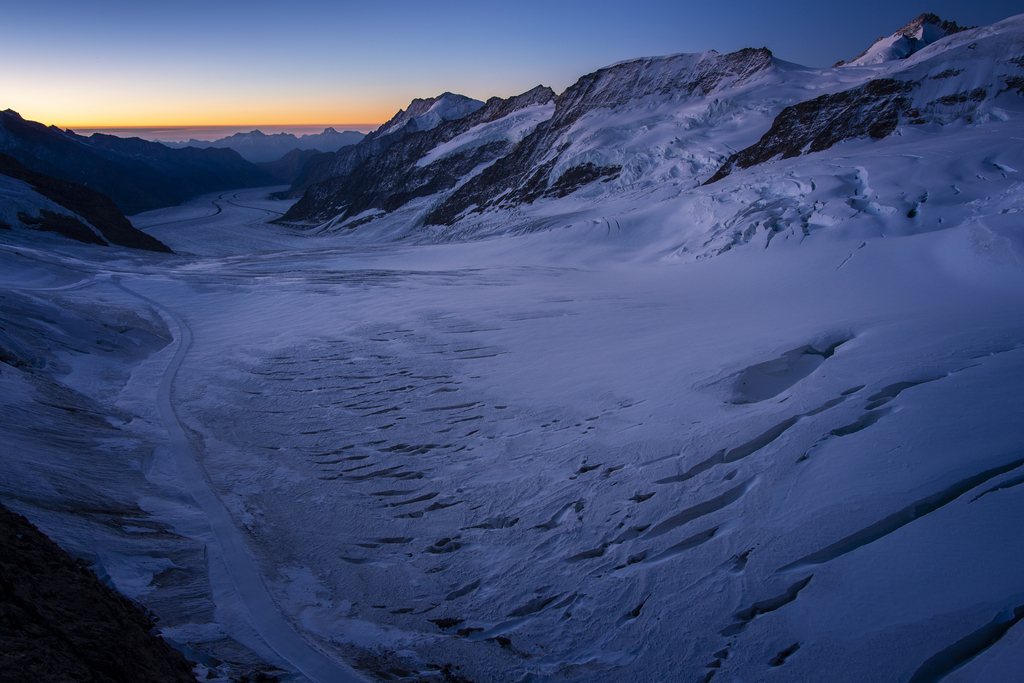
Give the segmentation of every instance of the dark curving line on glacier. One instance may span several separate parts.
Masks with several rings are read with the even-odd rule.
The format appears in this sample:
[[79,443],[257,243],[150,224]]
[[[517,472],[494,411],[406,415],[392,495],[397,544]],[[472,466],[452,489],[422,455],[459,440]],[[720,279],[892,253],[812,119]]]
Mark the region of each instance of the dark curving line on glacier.
[[786,572],[826,563],[876,541],[898,530],[908,524],[947,505],[972,489],[995,477],[1024,466],[1024,459],[1020,459],[1004,465],[990,469],[956,483],[931,496],[919,500],[893,514],[822,549],[780,568],[777,572]]
[[284,618],[264,585],[255,562],[225,507],[215,493],[199,465],[171,402],[171,389],[173,381],[191,344],[191,332],[181,317],[173,310],[124,286],[115,277],[114,284],[122,291],[147,303],[166,314],[178,328],[177,349],[162,377],[157,392],[157,407],[168,434],[170,450],[176,466],[189,492],[207,518],[236,593],[248,613],[250,622],[267,645],[304,675],[316,683],[362,683],[362,679],[344,665],[334,662],[300,636]]

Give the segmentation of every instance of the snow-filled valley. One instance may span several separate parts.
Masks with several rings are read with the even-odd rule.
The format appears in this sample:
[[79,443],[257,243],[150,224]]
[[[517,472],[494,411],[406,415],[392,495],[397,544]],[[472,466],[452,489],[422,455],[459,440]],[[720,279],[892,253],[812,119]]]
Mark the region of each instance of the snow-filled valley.
[[[276,187],[220,193],[131,217],[134,225],[175,250],[173,256],[78,244],[50,234],[0,230],[0,422],[5,446],[0,499],[160,617],[161,633],[199,663],[202,676],[223,680],[263,660],[287,680],[540,681],[828,681],[914,683],[1018,680],[1024,659],[1024,274],[1024,96],[1010,87],[1024,68],[1024,18],[943,38],[897,64],[921,82],[913,102],[922,118],[883,137],[855,136],[823,150],[736,168],[715,183],[701,184],[733,154],[756,143],[784,107],[897,73],[892,61],[814,71],[779,62],[763,82],[701,97],[648,99],[595,108],[570,125],[552,174],[584,162],[621,171],[563,194],[463,211],[451,224],[423,224],[423,218],[483,176],[481,167],[452,187],[386,212],[335,218],[304,228],[274,223],[295,201],[269,199]],[[558,118],[557,105],[533,105],[441,143],[411,164],[418,169],[490,143],[529,139],[527,129]],[[948,99],[940,85],[956,92],[987,88],[984,98]]]

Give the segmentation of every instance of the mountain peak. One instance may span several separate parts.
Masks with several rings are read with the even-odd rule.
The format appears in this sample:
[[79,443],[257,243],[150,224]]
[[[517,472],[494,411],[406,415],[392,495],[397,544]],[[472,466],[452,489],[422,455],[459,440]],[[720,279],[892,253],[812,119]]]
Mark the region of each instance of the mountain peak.
[[833,66],[861,66],[903,59],[946,36],[966,30],[972,27],[961,27],[956,22],[944,20],[934,13],[922,13],[888,37],[880,37],[863,53],[849,62],[840,61]]

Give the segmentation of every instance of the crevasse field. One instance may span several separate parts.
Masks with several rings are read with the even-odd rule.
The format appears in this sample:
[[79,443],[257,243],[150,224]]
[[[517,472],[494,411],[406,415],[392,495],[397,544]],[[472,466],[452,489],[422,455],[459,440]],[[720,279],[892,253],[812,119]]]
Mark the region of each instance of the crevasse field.
[[[2,324],[24,342],[35,367],[1,367],[0,401],[5,457],[0,496],[119,589],[157,612],[163,635],[187,651],[213,679],[226,677],[233,663],[269,661],[289,680],[590,681],[893,681],[1014,681],[1024,664],[1024,284],[1024,104],[1009,92],[992,101],[988,117],[904,127],[885,140],[855,139],[822,152],[739,171],[712,185],[698,186],[687,169],[703,152],[672,154],[673,115],[645,108],[605,115],[602,125],[653,149],[642,176],[477,219],[473,240],[408,228],[415,206],[356,230],[302,231],[268,223],[289,206],[267,198],[272,188],[225,193],[134,217],[132,222],[176,250],[174,257],[78,245],[39,235],[7,234],[0,245]],[[691,146],[723,146],[708,129],[692,126]]]

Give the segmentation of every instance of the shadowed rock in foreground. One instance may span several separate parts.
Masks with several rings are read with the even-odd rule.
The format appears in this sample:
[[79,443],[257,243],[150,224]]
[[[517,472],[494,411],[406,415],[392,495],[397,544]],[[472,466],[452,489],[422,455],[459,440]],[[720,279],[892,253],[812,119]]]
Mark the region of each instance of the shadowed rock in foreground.
[[24,518],[0,506],[0,679],[6,683],[27,683],[71,681],[93,683],[196,683],[190,665],[182,655],[152,633],[152,619],[142,608],[101,583],[92,572],[78,564]]

